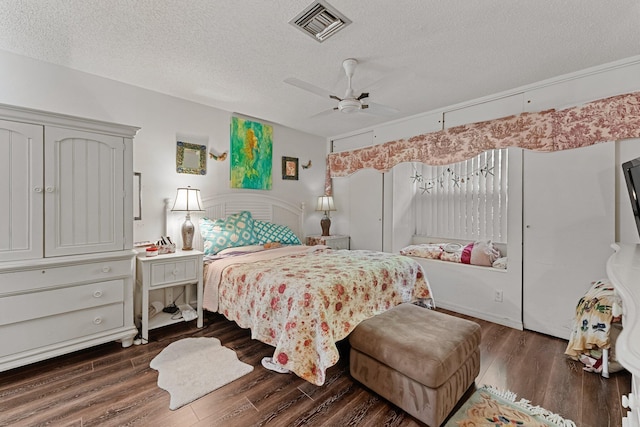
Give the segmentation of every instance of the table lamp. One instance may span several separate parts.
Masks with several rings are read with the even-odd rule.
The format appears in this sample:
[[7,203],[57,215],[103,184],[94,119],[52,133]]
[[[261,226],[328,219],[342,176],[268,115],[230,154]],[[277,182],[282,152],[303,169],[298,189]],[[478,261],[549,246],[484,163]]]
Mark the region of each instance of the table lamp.
[[190,211],[202,211],[202,203],[199,189],[194,189],[190,187],[185,188],[178,188],[177,191],[175,201],[171,211],[182,211],[186,212],[186,217],[181,229],[183,244],[182,250],[192,250],[193,239],[194,235],[194,226],[190,219]]
[[321,220],[322,236],[328,236],[330,235],[329,231],[331,223],[328,213],[330,211],[335,211],[336,209],[334,204],[333,197],[329,195],[325,195],[323,196],[319,196],[317,202],[316,211],[324,211],[324,215]]

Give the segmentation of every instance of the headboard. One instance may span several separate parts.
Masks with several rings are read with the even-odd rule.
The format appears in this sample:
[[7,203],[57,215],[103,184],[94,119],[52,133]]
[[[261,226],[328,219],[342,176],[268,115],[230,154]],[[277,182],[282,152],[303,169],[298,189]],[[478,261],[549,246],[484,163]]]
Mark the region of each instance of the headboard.
[[[225,218],[229,215],[243,211],[249,211],[254,219],[265,221],[288,226],[303,242],[304,202],[297,206],[289,202],[271,196],[254,193],[239,192],[219,195],[209,198],[203,199],[204,211],[191,213],[191,221],[195,227],[193,249],[203,250],[203,244],[198,225],[199,219],[203,217],[214,219]],[[179,248],[182,248],[181,227],[185,217],[185,212],[171,212],[172,199],[165,199],[165,234],[171,237]]]

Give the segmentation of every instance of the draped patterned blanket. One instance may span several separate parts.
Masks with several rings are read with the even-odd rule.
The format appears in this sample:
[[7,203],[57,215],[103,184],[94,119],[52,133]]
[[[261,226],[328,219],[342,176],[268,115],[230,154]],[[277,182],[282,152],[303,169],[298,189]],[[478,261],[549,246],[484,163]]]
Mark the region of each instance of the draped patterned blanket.
[[[600,359],[602,349],[613,349],[612,342],[612,322],[620,320],[621,306],[621,300],[615,293],[613,286],[606,280],[595,281],[592,286],[579,301],[576,308],[576,315],[570,337],[565,354],[573,359],[583,361],[582,355]],[[611,359],[615,361],[614,353],[610,353]]]
[[[253,338],[275,347],[273,361],[315,385],[325,384],[325,370],[338,362],[339,353],[335,343],[344,338],[362,321],[401,303],[431,297],[431,291],[421,266],[414,259],[396,254],[367,251],[333,250],[323,246],[300,246],[296,248],[281,248],[237,257],[220,264],[216,261],[207,267],[205,291],[205,308],[210,310],[215,304],[218,311],[242,327],[251,329]],[[217,294],[217,301],[211,300]]]

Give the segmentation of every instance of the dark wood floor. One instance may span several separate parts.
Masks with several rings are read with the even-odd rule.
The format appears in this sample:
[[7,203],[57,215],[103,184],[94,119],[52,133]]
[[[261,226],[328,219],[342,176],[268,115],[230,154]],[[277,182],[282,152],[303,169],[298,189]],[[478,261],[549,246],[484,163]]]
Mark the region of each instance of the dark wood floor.
[[[419,422],[354,381],[348,374],[348,344],[341,343],[342,360],[328,371],[326,384],[321,387],[314,386],[291,374],[278,374],[265,370],[260,364],[261,357],[271,354],[271,348],[250,338],[250,334],[219,315],[208,313],[203,330],[195,328],[194,322],[177,324],[150,332],[150,344],[123,349],[114,342],[46,361],[0,373],[0,425],[111,426],[133,425],[174,426],[249,426],[258,425],[281,426],[319,425],[338,426],[420,426]],[[477,319],[482,328],[481,370],[476,382],[510,390],[538,405],[574,420],[579,427],[621,426],[622,409],[620,403],[621,395],[630,392],[630,375],[626,372],[612,375],[609,379],[582,370],[582,365],[563,357],[566,341],[527,331],[519,331]],[[235,350],[240,360],[255,366],[253,372],[176,411],[169,411],[169,394],[156,386],[157,372],[149,368],[149,362],[170,342],[189,336],[211,336],[220,339],[222,344]]]

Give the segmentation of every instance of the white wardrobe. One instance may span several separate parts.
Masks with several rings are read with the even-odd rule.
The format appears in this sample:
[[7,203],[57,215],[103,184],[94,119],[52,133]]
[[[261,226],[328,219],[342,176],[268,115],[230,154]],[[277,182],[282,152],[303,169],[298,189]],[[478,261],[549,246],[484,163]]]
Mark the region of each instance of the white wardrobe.
[[130,346],[137,332],[133,319],[133,279],[134,275],[132,183],[133,175],[133,138],[138,128],[4,105],[0,105],[0,256],[0,371],[12,368],[109,341],[121,341],[123,346]]

